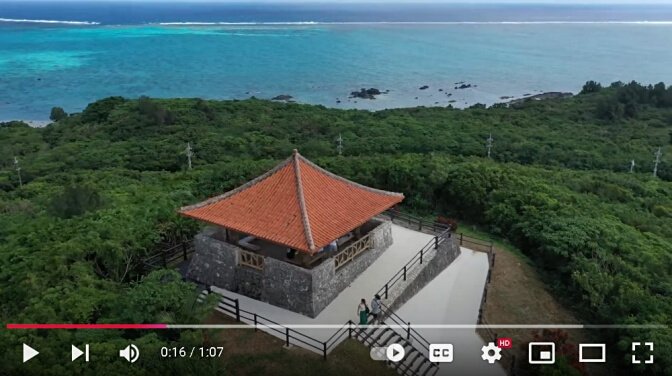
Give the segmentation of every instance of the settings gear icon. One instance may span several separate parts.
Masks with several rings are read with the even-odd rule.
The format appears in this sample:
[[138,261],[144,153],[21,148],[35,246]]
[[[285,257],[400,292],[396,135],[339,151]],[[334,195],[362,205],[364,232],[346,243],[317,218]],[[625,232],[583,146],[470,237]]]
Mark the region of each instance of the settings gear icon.
[[487,346],[482,346],[482,354],[481,358],[487,361],[491,364],[493,364],[497,361],[501,359],[502,355],[501,354],[501,348],[497,347],[494,342],[490,342]]

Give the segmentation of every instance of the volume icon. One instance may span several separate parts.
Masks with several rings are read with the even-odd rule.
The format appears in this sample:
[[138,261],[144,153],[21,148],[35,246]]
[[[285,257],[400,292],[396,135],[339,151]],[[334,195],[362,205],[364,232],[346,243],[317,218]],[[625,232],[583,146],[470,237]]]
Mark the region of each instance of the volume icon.
[[125,348],[119,351],[119,356],[127,360],[128,362],[133,363],[137,361],[139,357],[139,349],[133,343]]

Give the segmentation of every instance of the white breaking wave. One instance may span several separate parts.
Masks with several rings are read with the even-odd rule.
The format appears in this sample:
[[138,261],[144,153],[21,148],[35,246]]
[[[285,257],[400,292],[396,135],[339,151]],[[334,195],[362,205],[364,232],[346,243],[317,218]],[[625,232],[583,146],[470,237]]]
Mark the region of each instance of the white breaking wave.
[[557,21],[375,21],[325,22],[308,21],[300,22],[168,22],[156,23],[156,25],[169,26],[214,26],[221,25],[242,26],[285,25],[374,25],[379,24],[384,25],[388,24],[393,25],[397,24],[402,25],[534,25],[557,24],[621,24],[652,25],[672,25],[672,20],[668,21],[570,21],[561,20]]
[[79,25],[100,25],[100,22],[86,21],[73,21],[51,20],[27,19],[18,19],[0,18],[0,22],[15,23],[29,23],[52,24],[56,24]]

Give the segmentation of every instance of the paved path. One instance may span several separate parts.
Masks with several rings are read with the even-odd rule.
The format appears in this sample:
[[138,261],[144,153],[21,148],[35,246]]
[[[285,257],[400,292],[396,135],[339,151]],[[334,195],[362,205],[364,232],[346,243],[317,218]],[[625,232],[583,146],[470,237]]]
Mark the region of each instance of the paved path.
[[[326,324],[335,325],[343,325],[349,320],[358,321],[357,314],[357,309],[360,299],[365,298],[369,304],[374,294],[426,244],[431,240],[433,236],[404,228],[393,224],[392,228],[393,244],[371,265],[345,289],[314,319],[285,309],[225,290],[213,287],[213,291],[220,292],[227,296],[240,299],[241,308],[261,315],[284,325]],[[327,339],[337,330],[333,329],[300,329],[299,331],[322,341]]]
[[[469,325],[477,323],[479,305],[488,270],[488,261],[487,254],[473,251],[466,248],[461,248],[462,253],[455,261],[412,298],[397,310],[397,314],[405,320],[414,324],[465,324]],[[504,370],[497,364],[491,365],[481,359],[481,348],[485,343],[473,329],[428,329],[418,328],[417,331],[431,343],[452,343],[454,347],[454,363],[442,363],[438,375],[477,375],[481,376],[498,375],[505,375]]]

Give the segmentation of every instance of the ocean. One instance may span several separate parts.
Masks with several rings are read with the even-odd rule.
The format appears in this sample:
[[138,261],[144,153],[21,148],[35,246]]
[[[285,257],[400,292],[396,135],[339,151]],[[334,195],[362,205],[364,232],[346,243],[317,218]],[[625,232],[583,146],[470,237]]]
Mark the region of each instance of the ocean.
[[[62,107],[68,112],[81,111],[88,103],[107,96],[194,97],[218,99],[271,98],[285,93],[297,101],[337,108],[377,109],[419,106],[467,106],[477,103],[490,104],[549,91],[578,91],[586,80],[596,80],[608,84],[617,80],[672,84],[672,5],[633,6],[377,4],[260,4],[101,2],[28,2],[0,1],[0,119],[46,120],[53,105]],[[351,91],[373,87],[387,92],[373,100],[348,98]]]

